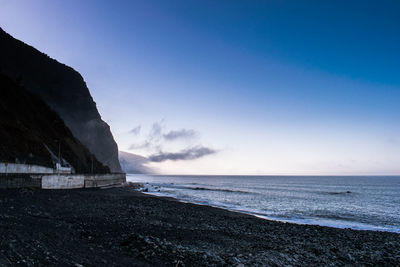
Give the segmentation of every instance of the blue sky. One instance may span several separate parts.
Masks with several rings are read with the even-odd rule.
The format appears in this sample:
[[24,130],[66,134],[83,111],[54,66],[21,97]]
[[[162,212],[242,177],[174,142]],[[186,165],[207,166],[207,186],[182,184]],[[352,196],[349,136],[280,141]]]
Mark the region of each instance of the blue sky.
[[[179,153],[196,148],[207,148],[217,152],[194,159],[151,162],[150,166],[162,173],[235,174],[400,174],[400,51],[398,47],[400,40],[400,3],[396,1],[121,1],[57,1],[0,0],[0,26],[9,33],[79,71],[85,79],[103,117],[110,125],[115,138],[121,150],[147,156],[163,153]],[[163,137],[172,131],[179,132],[183,129],[196,133],[169,141]],[[160,128],[157,137],[152,130]],[[140,131],[130,132],[139,126]]]

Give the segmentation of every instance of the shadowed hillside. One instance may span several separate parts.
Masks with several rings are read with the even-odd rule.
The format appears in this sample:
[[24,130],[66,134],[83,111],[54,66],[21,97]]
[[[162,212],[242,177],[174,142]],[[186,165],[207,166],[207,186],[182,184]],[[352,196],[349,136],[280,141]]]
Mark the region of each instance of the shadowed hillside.
[[131,174],[155,174],[156,172],[155,170],[148,166],[149,160],[145,157],[138,155],[122,151],[119,151],[119,157],[121,166],[124,172]]
[[109,172],[109,168],[100,163],[72,134],[57,113],[53,110],[37,96],[24,89],[11,79],[0,73],[0,162],[13,162],[42,165],[50,167],[54,166],[51,155],[46,146],[55,154],[58,154],[60,144],[61,155],[65,160],[73,166],[77,173],[91,173],[93,159],[93,171],[96,173],[105,173]]
[[39,95],[51,108],[55,110],[64,121],[75,137],[81,141],[104,165],[109,166],[112,172],[121,172],[121,168],[118,160],[118,150],[117,145],[114,140],[109,127],[101,118],[96,106],[84,81],[80,74],[71,68],[54,60],[30,46],[25,44],[9,35],[0,28],[0,71],[11,78],[16,81],[29,91]]

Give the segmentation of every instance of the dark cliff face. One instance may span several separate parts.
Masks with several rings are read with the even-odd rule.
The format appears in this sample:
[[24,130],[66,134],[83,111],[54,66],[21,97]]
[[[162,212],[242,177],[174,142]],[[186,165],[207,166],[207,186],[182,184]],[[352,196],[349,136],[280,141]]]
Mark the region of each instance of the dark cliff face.
[[16,81],[29,91],[38,95],[53,109],[60,115],[75,137],[91,151],[97,158],[100,162],[109,167],[112,172],[122,172],[118,158],[118,147],[114,140],[108,124],[102,120],[96,106],[84,81],[81,75],[70,67],[60,63],[30,46],[25,44],[9,35],[0,28],[0,72],[10,77]]
[[108,173],[109,169],[97,160],[80,141],[75,138],[58,114],[36,95],[29,92],[20,86],[15,81],[0,73],[0,162],[35,164],[44,166],[53,167],[55,162],[49,150],[57,156],[60,148],[61,157],[74,167],[76,173]]

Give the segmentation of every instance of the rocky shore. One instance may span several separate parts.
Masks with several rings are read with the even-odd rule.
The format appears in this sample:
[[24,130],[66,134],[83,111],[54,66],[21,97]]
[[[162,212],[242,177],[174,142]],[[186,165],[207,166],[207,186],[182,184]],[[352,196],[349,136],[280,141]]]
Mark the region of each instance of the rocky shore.
[[120,188],[80,190],[0,190],[0,266],[44,266],[48,265],[55,266],[335,266],[339,265],[376,266],[400,266],[400,234],[385,232],[361,231],[315,226],[300,225],[270,221],[247,215],[210,207],[178,202],[173,199],[154,197],[135,191],[134,185]]

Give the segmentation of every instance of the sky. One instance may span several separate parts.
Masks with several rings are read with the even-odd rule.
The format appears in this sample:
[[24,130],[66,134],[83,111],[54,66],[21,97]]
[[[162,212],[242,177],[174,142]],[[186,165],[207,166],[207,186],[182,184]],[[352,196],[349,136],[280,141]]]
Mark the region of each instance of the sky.
[[294,175],[400,175],[400,48],[400,1],[277,1],[237,1],[145,0],[141,1],[45,0],[0,0],[0,27],[15,37],[79,71],[84,78],[103,118],[110,126],[120,150],[147,157],[146,166],[159,173],[174,174]]

